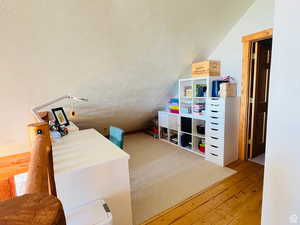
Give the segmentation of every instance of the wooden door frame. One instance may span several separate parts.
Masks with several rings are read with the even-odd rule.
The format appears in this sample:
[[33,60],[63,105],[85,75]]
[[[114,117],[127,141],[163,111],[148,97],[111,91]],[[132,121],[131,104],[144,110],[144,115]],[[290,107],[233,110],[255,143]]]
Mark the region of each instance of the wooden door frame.
[[248,160],[248,150],[247,137],[248,129],[247,131],[248,117],[249,96],[250,66],[251,46],[253,42],[268,39],[273,37],[273,28],[265,30],[259,32],[248,35],[242,37],[243,48],[242,71],[241,97],[240,113],[239,144],[239,160]]

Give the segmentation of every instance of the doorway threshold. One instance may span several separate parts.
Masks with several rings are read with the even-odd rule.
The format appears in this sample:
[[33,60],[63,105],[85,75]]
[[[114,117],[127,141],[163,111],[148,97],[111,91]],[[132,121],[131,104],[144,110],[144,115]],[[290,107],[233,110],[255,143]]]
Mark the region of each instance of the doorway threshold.
[[254,159],[250,159],[248,160],[256,163],[257,163],[261,165],[264,165],[265,161],[265,153],[264,153],[260,155],[257,155],[259,156],[252,158]]

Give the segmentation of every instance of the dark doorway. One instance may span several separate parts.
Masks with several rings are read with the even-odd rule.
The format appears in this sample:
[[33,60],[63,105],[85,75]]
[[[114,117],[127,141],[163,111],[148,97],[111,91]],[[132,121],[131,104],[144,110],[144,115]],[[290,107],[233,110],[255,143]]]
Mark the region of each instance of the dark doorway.
[[268,114],[268,105],[269,85],[271,64],[272,48],[272,39],[273,38],[269,39],[253,42],[251,46],[250,74],[249,91],[248,124],[248,155],[247,153],[248,159],[254,160],[255,157],[260,157],[259,161],[264,160],[264,156],[266,145],[267,118]]

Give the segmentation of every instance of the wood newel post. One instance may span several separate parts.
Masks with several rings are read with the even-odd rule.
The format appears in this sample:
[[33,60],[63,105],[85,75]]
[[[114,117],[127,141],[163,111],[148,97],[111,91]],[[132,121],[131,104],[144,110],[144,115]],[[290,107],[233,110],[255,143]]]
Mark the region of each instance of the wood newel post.
[[45,140],[47,141],[47,145],[51,146],[51,140],[50,135],[49,124],[46,122],[40,122],[38,123],[33,123],[28,125],[29,141],[30,145],[33,146],[33,144],[35,141],[36,137],[41,136],[46,138]]
[[56,196],[56,191],[54,178],[53,165],[52,148],[50,135],[49,126],[47,122],[43,122],[39,123],[36,123],[28,125],[29,139],[32,151],[31,152],[31,161],[29,165],[28,177],[26,187],[26,193],[34,193],[39,192],[48,193]]

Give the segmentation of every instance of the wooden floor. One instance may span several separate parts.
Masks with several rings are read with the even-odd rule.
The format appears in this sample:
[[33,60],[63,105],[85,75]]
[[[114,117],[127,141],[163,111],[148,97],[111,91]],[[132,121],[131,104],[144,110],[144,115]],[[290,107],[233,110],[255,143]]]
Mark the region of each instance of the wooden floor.
[[198,194],[153,218],[145,222],[143,225],[192,225],[259,225],[261,217],[262,190],[263,184],[263,177],[264,169],[261,165],[251,162],[238,161],[230,165],[229,167],[238,171],[236,174]]

